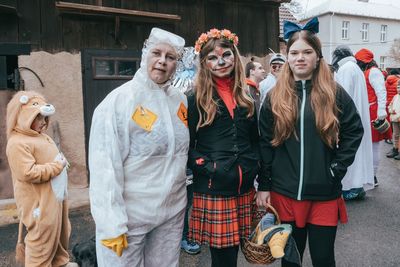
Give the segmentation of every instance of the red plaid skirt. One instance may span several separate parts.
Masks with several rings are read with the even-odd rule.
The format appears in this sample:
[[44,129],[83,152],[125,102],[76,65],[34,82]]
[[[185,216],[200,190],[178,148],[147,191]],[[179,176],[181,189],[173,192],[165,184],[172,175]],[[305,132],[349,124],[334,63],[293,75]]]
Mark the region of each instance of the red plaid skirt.
[[197,242],[201,244],[209,244],[210,247],[217,248],[225,248],[239,245],[241,236],[247,238],[250,234],[251,230],[252,212],[252,204],[254,197],[255,191],[252,190],[242,195],[233,197],[215,196],[198,193],[194,193],[193,200],[193,205],[189,225],[189,239]]

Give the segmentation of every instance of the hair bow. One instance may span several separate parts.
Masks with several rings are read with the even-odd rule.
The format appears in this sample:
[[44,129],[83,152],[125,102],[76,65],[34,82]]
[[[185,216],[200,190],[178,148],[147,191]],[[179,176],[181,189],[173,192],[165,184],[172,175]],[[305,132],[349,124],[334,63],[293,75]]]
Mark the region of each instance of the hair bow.
[[307,30],[313,32],[314,34],[319,32],[319,22],[317,17],[315,17],[309,21],[304,25],[300,25],[289,21],[284,21],[283,29],[284,33],[284,39],[288,39],[296,32],[303,30]]

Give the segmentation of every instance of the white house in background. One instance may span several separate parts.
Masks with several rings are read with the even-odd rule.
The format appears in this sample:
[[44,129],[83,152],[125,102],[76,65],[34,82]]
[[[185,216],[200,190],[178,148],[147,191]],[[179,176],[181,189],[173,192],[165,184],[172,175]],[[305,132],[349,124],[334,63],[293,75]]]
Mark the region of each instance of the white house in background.
[[283,29],[283,25],[285,20],[290,21],[295,23],[299,23],[299,22],[291,12],[288,7],[284,4],[280,4],[282,5],[279,8],[279,17],[280,33],[279,37],[280,45],[280,53],[285,54],[286,54],[286,43],[284,40],[283,35],[284,37]]
[[386,4],[369,3],[368,0],[336,0],[334,1],[329,0],[325,1],[321,1],[321,4],[306,12],[299,20],[304,23],[313,17],[319,17],[319,36],[322,42],[324,58],[330,63],[332,58],[332,53],[337,46],[343,44],[348,45],[355,54],[360,48],[367,48],[373,52],[375,60],[380,68],[393,67],[395,64],[389,53],[391,47],[395,39],[400,37],[400,8]]

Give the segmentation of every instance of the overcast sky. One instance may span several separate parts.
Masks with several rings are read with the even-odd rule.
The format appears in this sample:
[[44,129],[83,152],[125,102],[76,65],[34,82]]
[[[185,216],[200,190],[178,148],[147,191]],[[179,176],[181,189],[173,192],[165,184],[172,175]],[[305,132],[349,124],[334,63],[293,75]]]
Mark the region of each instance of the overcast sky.
[[[306,7],[308,11],[309,10],[314,7],[328,0],[300,0],[296,0],[296,1],[301,3],[303,7],[303,11]],[[369,2],[374,3],[390,4],[394,6],[400,7],[400,1],[398,0],[369,0]],[[359,1],[357,0],[347,0],[350,1]],[[333,0],[329,0],[330,1],[335,1]]]

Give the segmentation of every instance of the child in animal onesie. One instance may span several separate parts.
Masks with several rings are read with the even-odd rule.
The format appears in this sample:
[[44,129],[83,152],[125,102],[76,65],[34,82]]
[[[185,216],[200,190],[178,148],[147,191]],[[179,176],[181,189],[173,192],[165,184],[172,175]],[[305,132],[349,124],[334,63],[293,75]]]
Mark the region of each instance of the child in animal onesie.
[[27,232],[25,239],[25,267],[44,267],[77,266],[74,262],[69,264],[68,245],[71,227],[68,217],[68,209],[66,198],[67,177],[65,169],[67,162],[52,139],[42,132],[47,128],[49,121],[49,116],[55,113],[54,106],[47,103],[44,97],[34,91],[20,91],[12,98],[7,107],[7,145],[6,152],[11,171],[13,183],[15,200],[21,221],[26,228]]

